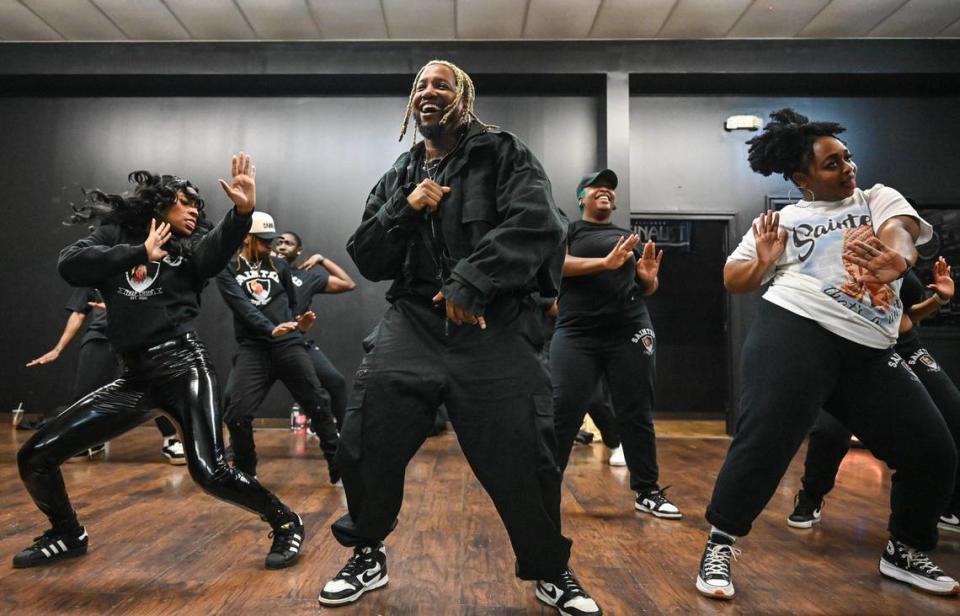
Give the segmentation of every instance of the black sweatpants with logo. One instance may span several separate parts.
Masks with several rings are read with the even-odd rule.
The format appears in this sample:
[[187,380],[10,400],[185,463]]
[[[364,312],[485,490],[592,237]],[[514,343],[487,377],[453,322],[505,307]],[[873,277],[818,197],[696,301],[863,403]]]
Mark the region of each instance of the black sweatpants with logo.
[[280,380],[287,388],[309,418],[313,428],[320,440],[320,447],[328,464],[333,464],[333,458],[337,448],[338,438],[335,422],[322,396],[321,386],[307,350],[303,344],[294,342],[282,345],[241,345],[235,354],[233,367],[229,380],[229,395],[224,420],[227,425],[234,454],[234,465],[248,475],[256,476],[257,460],[252,423],[256,413],[275,381]]
[[509,535],[517,560],[517,576],[523,579],[551,579],[566,569],[571,542],[560,533],[560,472],[556,464],[550,384],[545,365],[538,356],[543,337],[534,302],[510,297],[496,299],[484,312],[488,329],[446,322],[444,309],[432,306],[428,298],[410,296],[397,299],[380,323],[373,345],[357,372],[345,418],[338,455],[342,470],[349,513],[333,524],[333,535],[345,547],[380,542],[394,529],[402,502],[406,465],[433,430],[437,406],[445,403],[459,442],[469,464],[496,507]]
[[889,529],[892,535],[915,549],[930,550],[937,544],[937,521],[947,506],[953,488],[958,454],[944,419],[917,377],[893,349],[871,349],[832,334],[815,322],[763,300],[742,349],[742,402],[736,432],[716,481],[706,519],[722,531],[738,536],[749,534],[752,523],[772,497],[789,464],[822,408],[836,418],[893,470]]
[[[833,489],[839,467],[850,446],[851,433],[844,425],[827,413],[821,412],[814,427],[810,433],[802,482],[804,491],[819,500]],[[946,422],[955,445],[960,447],[960,391],[928,351],[923,346],[915,329],[902,335],[894,349],[919,378]],[[945,513],[960,513],[960,469],[958,469],[950,502]]]
[[653,417],[656,340],[648,319],[604,329],[583,330],[570,327],[559,327],[555,330],[550,351],[550,363],[558,445],[558,460],[562,469],[566,468],[575,438],[602,376],[606,377],[615,417],[615,423],[630,474],[631,489],[639,493],[660,488]]

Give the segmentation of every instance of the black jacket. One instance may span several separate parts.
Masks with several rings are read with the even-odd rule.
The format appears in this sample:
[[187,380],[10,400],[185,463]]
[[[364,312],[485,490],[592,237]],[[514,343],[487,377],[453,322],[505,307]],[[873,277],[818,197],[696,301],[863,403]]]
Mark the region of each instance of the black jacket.
[[240,246],[251,225],[251,216],[240,216],[233,207],[215,228],[205,235],[195,234],[186,240],[188,247],[182,256],[169,255],[158,262],[148,262],[145,246],[146,232],[133,234],[115,224],[102,225],[89,236],[68,246],[61,251],[58,264],[59,273],[70,285],[97,287],[108,308],[107,336],[116,351],[121,352],[149,347],[195,329],[194,320],[200,310],[200,294],[207,280],[221,271],[229,258]]
[[276,338],[271,335],[278,324],[292,321],[296,307],[296,293],[289,266],[282,259],[270,257],[257,267],[252,267],[241,257],[237,256],[229,260],[226,267],[217,277],[216,281],[221,294],[234,316],[235,337],[239,344],[254,345],[281,345],[302,340],[302,334],[297,330]]
[[349,241],[346,248],[362,274],[370,280],[395,280],[386,297],[391,301],[405,295],[431,296],[442,288],[446,298],[479,316],[496,297],[538,291],[545,296],[557,296],[561,276],[566,219],[553,202],[550,183],[539,161],[516,136],[475,122],[470,126],[454,150],[444,158],[435,180],[453,189],[442,199],[436,214],[417,213],[405,199],[423,176],[419,171],[425,147],[422,142],[400,156],[369,194],[361,224]]

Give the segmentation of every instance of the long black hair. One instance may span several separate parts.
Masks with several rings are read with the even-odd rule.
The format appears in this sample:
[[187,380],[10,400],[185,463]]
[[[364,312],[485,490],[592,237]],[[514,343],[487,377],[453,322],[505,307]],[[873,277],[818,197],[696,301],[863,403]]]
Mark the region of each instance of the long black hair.
[[144,169],[129,173],[128,180],[135,185],[132,191],[121,194],[108,193],[98,189],[84,190],[84,203],[79,206],[74,205],[70,223],[84,223],[96,219],[102,224],[115,224],[134,236],[147,236],[151,219],[162,219],[163,212],[176,203],[179,193],[183,193],[196,204],[198,210],[197,231],[189,237],[173,236],[166,246],[175,253],[182,254],[189,250],[191,237],[205,234],[213,227],[206,218],[204,210],[204,200],[200,197],[199,190],[188,180],[172,175],[156,175]]
[[771,122],[767,124],[759,135],[747,141],[749,146],[748,159],[752,170],[765,176],[780,172],[787,181],[792,181],[792,175],[796,172],[806,172],[813,159],[813,144],[820,137],[835,137],[847,129],[837,122],[812,122],[806,117],[792,109],[784,108],[770,114]]

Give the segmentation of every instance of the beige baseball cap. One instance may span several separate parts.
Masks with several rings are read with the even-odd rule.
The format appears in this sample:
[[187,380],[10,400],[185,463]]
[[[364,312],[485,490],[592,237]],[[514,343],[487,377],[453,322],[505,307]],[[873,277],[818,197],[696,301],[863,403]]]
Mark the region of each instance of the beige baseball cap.
[[252,215],[252,224],[249,233],[266,240],[271,240],[281,236],[276,231],[276,227],[272,216],[264,212],[256,211]]

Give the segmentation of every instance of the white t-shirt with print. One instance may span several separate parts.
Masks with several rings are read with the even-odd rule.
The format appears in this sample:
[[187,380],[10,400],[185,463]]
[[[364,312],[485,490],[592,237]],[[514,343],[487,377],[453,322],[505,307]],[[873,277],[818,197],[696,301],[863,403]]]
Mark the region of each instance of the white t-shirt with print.
[[[794,313],[814,320],[831,333],[871,348],[888,348],[896,343],[903,306],[898,296],[901,280],[886,285],[859,282],[861,268],[844,262],[841,257],[845,243],[854,239],[865,241],[891,217],[904,215],[916,218],[922,228],[916,244],[926,243],[932,236],[932,226],[920,218],[916,211],[899,192],[891,188],[878,184],[865,191],[857,188],[852,196],[841,201],[802,201],[785,207],[780,213],[780,227],[787,231],[786,251],[764,276],[763,283],[773,280],[762,298]],[[756,242],[751,228],[727,261],[748,261],[756,258]]]

